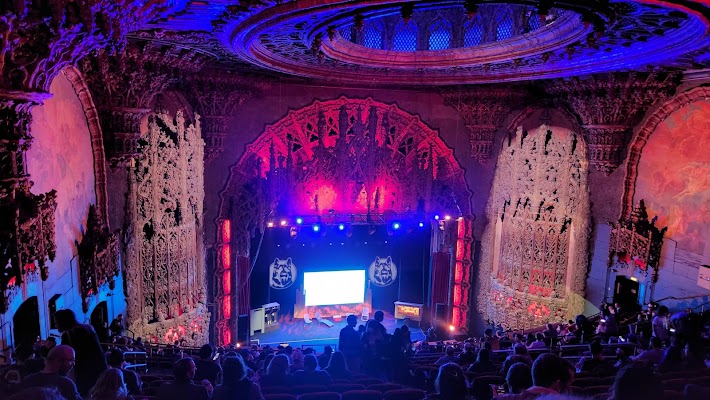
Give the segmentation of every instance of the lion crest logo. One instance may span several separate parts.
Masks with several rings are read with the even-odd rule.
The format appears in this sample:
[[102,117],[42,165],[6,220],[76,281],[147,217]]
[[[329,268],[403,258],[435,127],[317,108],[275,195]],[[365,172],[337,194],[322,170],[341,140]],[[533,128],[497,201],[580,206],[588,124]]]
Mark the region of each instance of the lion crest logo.
[[291,286],[295,282],[297,274],[296,267],[293,263],[291,258],[283,260],[276,258],[269,268],[270,282],[270,286],[275,289],[285,289]]
[[375,285],[381,287],[385,287],[390,285],[397,279],[397,268],[389,255],[386,259],[384,258],[376,257],[375,261],[369,266],[369,277],[371,282]]

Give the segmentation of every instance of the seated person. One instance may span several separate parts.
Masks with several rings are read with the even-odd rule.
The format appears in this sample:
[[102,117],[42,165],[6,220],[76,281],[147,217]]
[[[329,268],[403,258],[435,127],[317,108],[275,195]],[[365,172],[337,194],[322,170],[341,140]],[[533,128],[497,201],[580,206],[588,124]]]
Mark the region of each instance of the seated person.
[[259,382],[262,387],[269,387],[278,386],[287,387],[293,385],[293,377],[289,372],[289,358],[284,354],[276,354],[271,360],[266,367],[266,373],[260,377]]
[[480,350],[478,354],[477,361],[472,364],[467,371],[479,374],[488,373],[494,373],[498,371],[498,370],[494,363],[490,360],[490,356],[491,352],[486,348]]
[[663,345],[662,340],[656,337],[652,337],[650,341],[651,348],[643,351],[638,355],[630,358],[632,361],[642,363],[647,363],[651,365],[659,365],[664,355]]
[[603,347],[600,341],[597,340],[591,343],[589,347],[592,357],[582,357],[576,365],[576,370],[578,373],[583,372],[602,373],[609,370],[611,367],[607,361],[603,358]]
[[518,394],[532,387],[531,364],[522,363],[518,362],[513,364],[508,370],[506,376],[506,381],[509,393],[512,394]]
[[[563,359],[556,355],[547,353],[540,355],[533,364],[532,371],[532,380],[533,386],[517,394],[509,394],[498,397],[498,400],[530,400],[548,396],[553,397],[568,391],[573,380],[573,374],[572,366]],[[523,387],[526,383],[521,384]],[[511,367],[511,371],[515,370]]]
[[495,350],[500,350],[500,341],[498,337],[493,335],[493,330],[489,328],[484,331],[484,336],[482,339],[483,342],[488,343],[490,344],[492,349]]
[[222,371],[221,367],[213,360],[214,350],[210,344],[204,344],[199,351],[199,359],[194,360],[197,368],[195,380],[199,382],[206,378],[214,386],[217,382],[217,378]]
[[545,342],[545,337],[543,333],[537,333],[535,336],[535,341],[528,346],[528,349],[543,349],[548,347],[546,343]]
[[509,369],[513,364],[518,363],[523,363],[529,366],[532,366],[532,360],[528,353],[527,349],[524,345],[520,344],[516,344],[513,349],[514,353],[506,358],[503,365],[501,370],[501,374],[506,375]]
[[196,367],[192,358],[186,357],[175,362],[173,366],[174,381],[160,386],[157,397],[161,400],[178,400],[182,399],[199,400],[209,400],[212,389],[211,385],[207,386],[200,384],[194,384],[193,381],[196,371]]
[[318,370],[318,363],[317,359],[314,355],[310,354],[304,357],[304,369],[298,371],[293,375],[294,382],[300,385],[320,385],[327,386],[331,384],[332,382],[330,375],[325,371]]
[[123,379],[130,395],[139,395],[142,390],[142,383],[139,376],[136,372],[123,368],[126,364],[123,352],[120,349],[116,348],[109,351],[106,356],[106,360],[109,367],[119,369],[123,374]]
[[332,379],[342,379],[349,380],[353,377],[349,370],[343,352],[337,351],[332,353],[328,366],[324,370],[329,374]]
[[474,351],[474,344],[472,343],[468,342],[464,344],[464,352],[461,353],[458,359],[459,365],[469,365],[476,361],[477,354]]
[[64,345],[60,345],[50,350],[45,365],[44,369],[40,372],[29,375],[19,384],[20,389],[24,389],[40,387],[47,388],[56,388],[63,397],[68,400],[77,400],[81,399],[76,386],[72,380],[67,377],[67,375],[74,365],[75,359],[75,352],[70,346]]
[[443,356],[438,359],[435,363],[435,365],[440,366],[449,363],[456,363],[458,362],[458,358],[454,355],[455,352],[454,347],[450,346],[449,345],[446,349],[446,355]]

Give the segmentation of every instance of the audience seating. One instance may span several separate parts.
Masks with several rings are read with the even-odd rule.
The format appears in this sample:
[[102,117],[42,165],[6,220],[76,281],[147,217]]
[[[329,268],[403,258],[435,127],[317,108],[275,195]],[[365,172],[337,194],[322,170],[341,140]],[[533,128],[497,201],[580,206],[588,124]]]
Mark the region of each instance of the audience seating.
[[284,393],[274,393],[270,394],[264,394],[264,396],[265,400],[298,400],[298,397],[292,394]]
[[365,390],[365,385],[350,383],[346,384],[342,383],[337,383],[339,384],[333,384],[330,386],[330,390],[334,392],[341,393],[348,392],[346,391],[361,390]]
[[262,394],[270,394],[289,393],[290,389],[286,387],[276,386],[262,386],[261,388]]
[[591,396],[602,393],[608,393],[610,389],[610,386],[609,386],[603,385],[605,386],[592,386],[586,387],[582,389],[582,394],[586,396]]
[[378,391],[384,393],[388,392],[389,391],[402,389],[402,386],[398,384],[388,383],[381,383],[383,384],[378,384],[370,385],[366,388],[369,390]]
[[353,391],[349,391],[341,394],[341,400],[381,400],[383,396],[382,392],[370,390],[355,390]]
[[298,385],[300,386],[295,386],[289,391],[293,394],[299,395],[303,394],[308,393],[327,392],[328,390],[326,386],[320,385]]
[[384,400],[422,400],[426,396],[426,392],[422,390],[414,389],[401,389],[390,391],[384,394]]
[[341,400],[340,394],[335,392],[317,392],[313,393],[309,393],[303,394],[299,396],[299,400]]
[[355,380],[355,383],[363,385],[367,387],[367,386],[384,383],[383,381],[379,379],[369,378],[361,378],[363,379],[359,379]]

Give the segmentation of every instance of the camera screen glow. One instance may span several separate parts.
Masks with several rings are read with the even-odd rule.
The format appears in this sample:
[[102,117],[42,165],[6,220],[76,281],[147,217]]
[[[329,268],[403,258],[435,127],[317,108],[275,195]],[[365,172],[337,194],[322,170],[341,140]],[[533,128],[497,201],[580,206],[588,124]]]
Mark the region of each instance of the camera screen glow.
[[364,302],[365,280],[365,270],[349,270],[345,271],[304,272],[304,284],[305,306],[329,305],[346,304],[358,304]]

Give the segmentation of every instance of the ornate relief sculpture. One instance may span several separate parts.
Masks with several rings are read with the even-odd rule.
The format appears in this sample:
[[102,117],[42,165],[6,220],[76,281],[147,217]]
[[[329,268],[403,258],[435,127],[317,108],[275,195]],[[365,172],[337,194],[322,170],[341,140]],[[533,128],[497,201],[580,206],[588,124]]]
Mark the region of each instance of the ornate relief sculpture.
[[120,273],[119,260],[119,231],[111,234],[100,216],[95,205],[90,205],[86,231],[80,244],[78,244],[79,268],[83,312],[89,313],[89,299],[98,294],[100,288],[106,284],[112,291],[115,287],[114,279]]
[[592,76],[551,81],[547,89],[550,93],[561,97],[579,118],[588,140],[590,163],[599,171],[607,175],[611,174],[622,162],[622,152],[631,136],[631,130],[647,110],[654,104],[667,98],[675,89],[677,76],[673,74],[635,73],[631,74],[615,74],[607,76]]
[[587,167],[585,144],[579,136],[571,132],[543,125],[537,129],[527,132],[521,129],[503,144],[486,213],[490,222],[483,237],[481,266],[479,308],[485,318],[513,329],[529,328],[572,318],[583,310],[588,253],[589,217],[590,210],[587,186]]
[[178,112],[174,119],[162,111],[148,116],[148,131],[140,137],[139,156],[130,168],[128,210],[128,242],[126,246],[126,292],[129,327],[136,335],[161,343],[184,339],[189,345],[200,345],[206,342],[209,316],[205,308],[206,292],[202,238],[204,189],[203,153],[204,143],[201,137],[199,116],[195,116],[197,124],[186,127],[182,112]]

